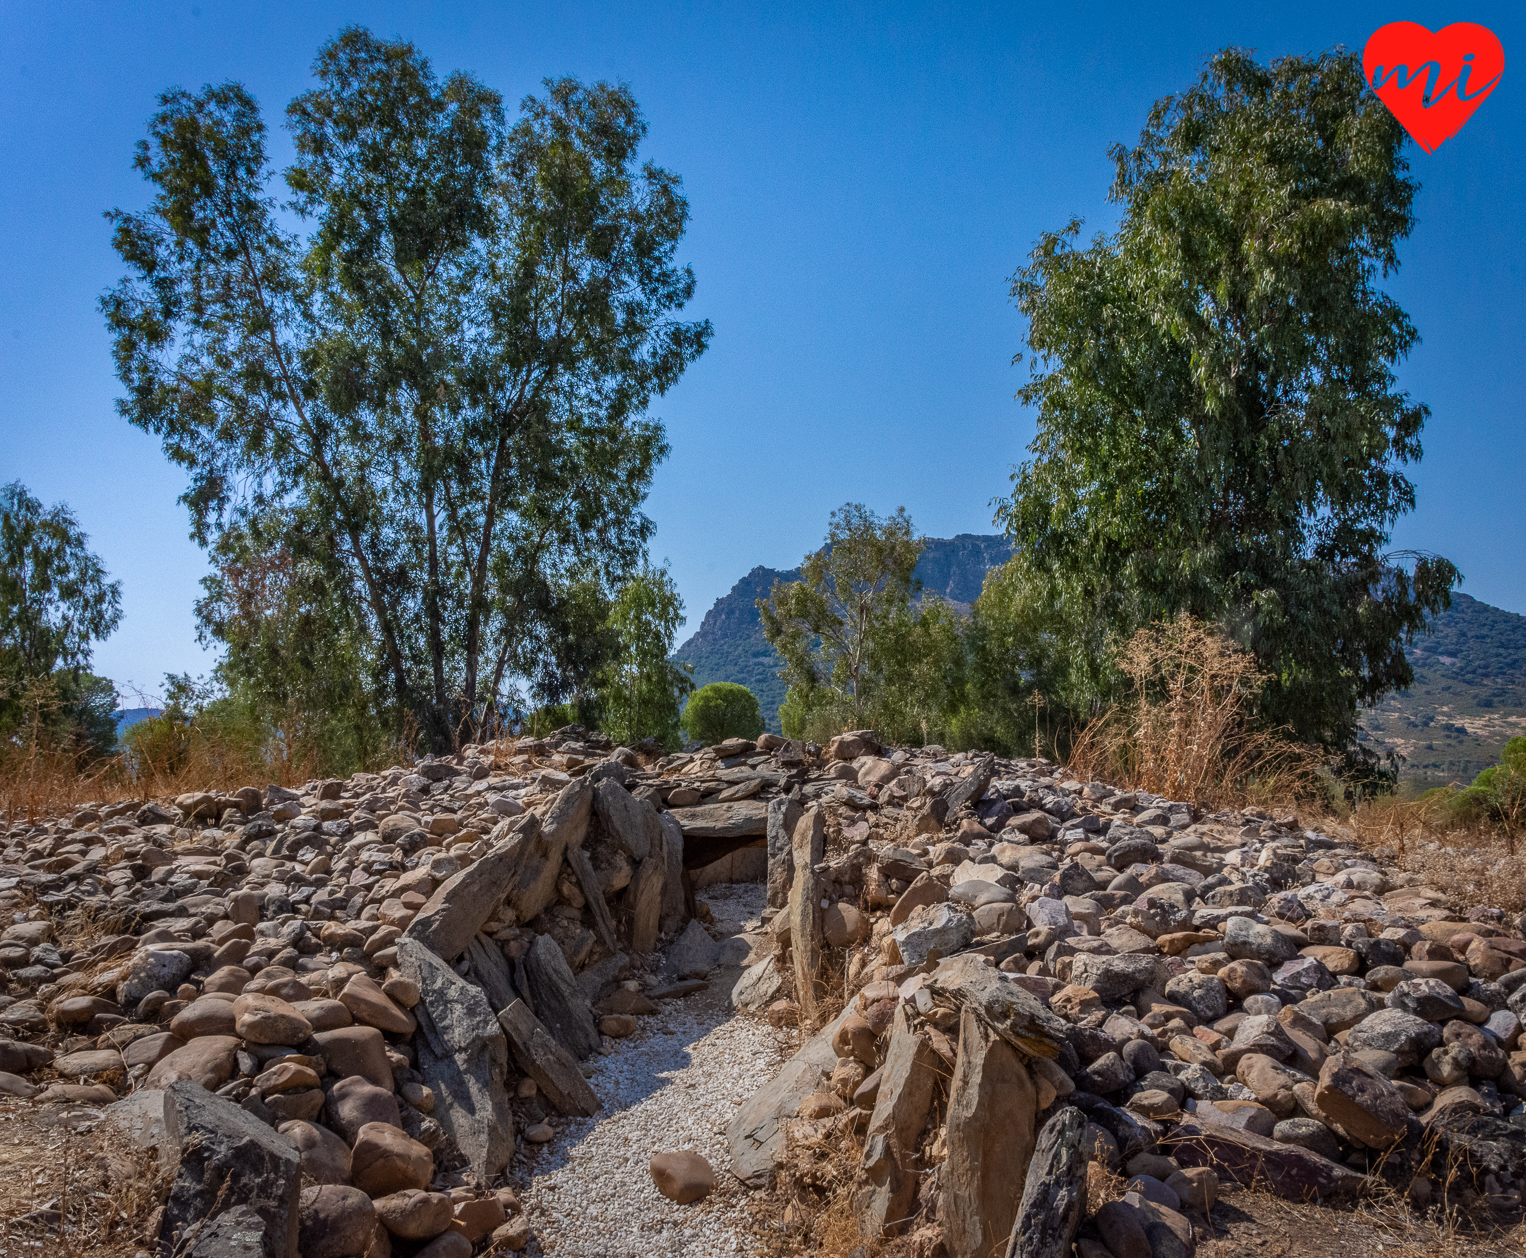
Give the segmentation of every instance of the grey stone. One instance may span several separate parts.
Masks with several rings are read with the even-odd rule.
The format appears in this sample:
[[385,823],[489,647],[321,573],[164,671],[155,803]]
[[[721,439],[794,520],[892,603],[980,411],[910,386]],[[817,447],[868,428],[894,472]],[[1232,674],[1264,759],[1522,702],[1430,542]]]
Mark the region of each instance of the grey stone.
[[948,1154],[940,1173],[939,1216],[945,1245],[951,1258],[985,1258],[1007,1242],[1019,1204],[1013,1186],[1025,1182],[1035,1144],[1036,1090],[1020,1057],[1010,1044],[991,1030],[968,1006],[961,1013],[958,1053],[950,1087],[946,1123]]
[[183,952],[166,949],[162,950],[150,948],[137,951],[128,961],[126,970],[117,986],[116,993],[117,1003],[125,1010],[133,1009],[149,992],[160,991],[173,992],[189,975],[194,967],[192,959]]
[[[463,979],[422,944],[405,936],[398,943],[399,972],[419,986],[420,998],[412,1011],[419,1024],[413,1041],[423,1082],[435,1093],[435,1106],[431,1115],[452,1138],[481,1186],[486,1188],[514,1154],[514,1133],[506,1089],[507,1051],[506,1037],[481,989]],[[544,935],[536,943],[546,943],[560,956],[560,950]]]
[[1143,954],[1128,954],[1112,956],[1083,953],[1073,957],[1070,983],[1091,989],[1104,1001],[1113,1001],[1132,994],[1152,984],[1155,976],[1156,957]]
[[239,1204],[203,1222],[188,1234],[183,1246],[176,1251],[176,1258],[264,1258],[266,1252],[265,1222],[253,1208]]
[[524,959],[528,1002],[535,1014],[558,1042],[581,1061],[599,1050],[601,1042],[593,1017],[590,1003],[579,989],[560,949],[550,935],[537,935]]
[[141,1149],[157,1149],[166,1137],[165,1105],[165,1092],[155,1089],[143,1089],[105,1108],[102,1113],[103,1121]]
[[625,901],[630,913],[631,923],[630,947],[633,953],[648,955],[656,950],[659,932],[666,875],[666,861],[663,846],[663,833],[653,814],[655,835],[648,856],[639,862],[634,876],[625,893]]
[[[595,790],[585,778],[574,779],[562,789],[548,811],[544,821],[525,843],[523,856],[506,897],[521,922],[531,921],[553,903],[564,855],[569,846],[580,846],[586,837]],[[606,778],[598,788],[614,790],[631,799],[624,789]]]
[[[296,1258],[302,1161],[293,1143],[230,1101],[211,1094],[197,1084],[183,1080],[170,1084],[164,1094],[166,1138],[160,1146],[161,1166],[171,1180],[158,1238],[159,1258],[167,1258],[192,1247],[191,1234],[200,1232],[224,1213],[243,1206],[262,1223],[260,1249],[247,1251],[265,1258]],[[234,1226],[240,1234],[248,1232],[248,1217],[240,1216],[218,1231]]]
[[1080,1110],[1067,1106],[1050,1118],[1039,1133],[1008,1242],[1005,1258],[1069,1258],[1086,1201],[1087,1155],[1082,1143],[1087,1122]]
[[1212,1022],[1224,1016],[1228,1007],[1228,993],[1223,981],[1215,975],[1190,972],[1168,980],[1164,990],[1166,997],[1188,1009],[1203,1023]]
[[689,915],[684,888],[684,840],[681,825],[668,813],[662,813],[659,817],[663,846],[665,874],[664,878],[660,927],[662,933],[672,934],[682,926]]
[[1253,959],[1275,968],[1299,955],[1299,946],[1293,938],[1268,925],[1262,925],[1246,917],[1230,917],[1223,925],[1224,940],[1223,949],[1232,959]]
[[825,813],[820,807],[813,807],[802,814],[791,835],[794,873],[787,909],[790,930],[796,1000],[804,1025],[815,1023],[821,980],[823,941],[819,886],[814,866],[823,859],[825,847]]
[[733,1007],[745,1011],[756,1011],[764,1008],[782,995],[785,987],[785,975],[772,956],[764,958],[745,970],[733,987],[730,998]]
[[503,901],[505,892],[521,871],[531,845],[537,841],[539,821],[532,813],[502,824],[510,827],[506,836],[475,863],[453,875],[437,888],[407,927],[403,937],[415,940],[449,962],[460,956]]
[[668,814],[677,820],[685,837],[731,839],[749,837],[762,837],[766,835],[768,804],[762,801],[743,800],[727,803],[700,805],[671,809]]
[[984,957],[965,955],[942,961],[926,981],[927,988],[960,1009],[969,1008],[1001,1038],[1028,1057],[1054,1058],[1059,1056],[1069,1029],[1065,1021],[1042,1005],[1014,976],[987,965]]
[[661,838],[656,810],[649,801],[637,798],[615,781],[607,779],[598,783],[594,793],[594,808],[603,826],[605,834],[628,856],[637,861],[644,861]]
[[942,1066],[926,1035],[911,1031],[904,1007],[897,1006],[874,1106],[865,1136],[861,1163],[867,1182],[859,1201],[860,1226],[866,1236],[875,1237],[892,1234],[911,1213],[919,1182],[917,1158],[920,1137],[925,1126]]
[[1387,995],[1387,1008],[1408,1012],[1433,1024],[1465,1016],[1465,1009],[1461,997],[1448,985],[1437,978],[1417,978],[1400,982]]
[[948,899],[953,902],[962,904],[971,909],[993,904],[1016,904],[1016,896],[1013,891],[991,881],[980,879],[973,879],[953,885],[949,890]]
[[950,956],[967,946],[975,935],[974,917],[959,907],[944,902],[920,907],[892,932],[904,964],[911,966],[921,966],[935,953],[941,958]]
[[666,954],[668,963],[680,978],[704,978],[720,963],[720,946],[714,941],[701,923],[696,919],[691,920],[680,937],[669,946]]
[[[606,949],[612,953],[618,951],[613,920],[602,888],[587,852],[581,844],[569,844],[565,851],[565,859],[574,872],[590,913],[594,920],[594,929]],[[650,931],[654,944],[661,905],[661,884],[660,874],[655,904],[646,906],[642,920],[644,930],[646,917],[650,915]]]
[[826,1076],[835,1068],[837,1057],[832,1041],[841,1023],[852,1014],[851,1006],[811,1038],[780,1070],[741,1107],[725,1131],[734,1174],[751,1189],[766,1187],[784,1150],[787,1123],[796,1117],[806,1096],[820,1089]]
[[540,1091],[560,1113],[587,1117],[597,1112],[600,1103],[569,1052],[557,1042],[521,1000],[514,1002],[499,1013],[498,1020],[506,1034],[509,1047],[519,1068],[534,1079]]
[[1322,1123],[1307,1117],[1295,1117],[1279,1121],[1274,1127],[1272,1138],[1280,1143],[1296,1145],[1333,1160],[1338,1160],[1341,1156],[1339,1142],[1333,1133]]
[[1442,1043],[1442,1028],[1406,1011],[1398,1009],[1382,1009],[1370,1015],[1347,1033],[1346,1047],[1353,1052],[1370,1049],[1392,1053],[1400,1066],[1414,1066],[1428,1053]]
[[767,905],[778,910],[787,906],[793,875],[792,837],[794,828],[803,811],[798,801],[788,796],[781,796],[768,802],[766,827],[767,831]]

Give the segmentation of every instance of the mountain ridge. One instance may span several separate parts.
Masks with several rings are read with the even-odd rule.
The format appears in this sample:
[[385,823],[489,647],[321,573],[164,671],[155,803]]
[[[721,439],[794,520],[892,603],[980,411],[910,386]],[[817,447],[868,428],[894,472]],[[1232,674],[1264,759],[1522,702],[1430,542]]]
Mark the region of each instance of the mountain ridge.
[[[787,689],[777,675],[783,663],[764,637],[755,601],[768,596],[775,582],[789,583],[801,579],[800,567],[780,571],[760,565],[749,571],[707,611],[698,629],[675,650],[673,659],[693,666],[696,687],[721,680],[746,685],[758,699],[768,730],[779,733],[778,709]],[[960,534],[948,539],[927,538],[913,577],[921,582],[923,594],[936,594],[964,607],[979,595],[985,573],[1011,556],[1011,542],[1002,535]]]

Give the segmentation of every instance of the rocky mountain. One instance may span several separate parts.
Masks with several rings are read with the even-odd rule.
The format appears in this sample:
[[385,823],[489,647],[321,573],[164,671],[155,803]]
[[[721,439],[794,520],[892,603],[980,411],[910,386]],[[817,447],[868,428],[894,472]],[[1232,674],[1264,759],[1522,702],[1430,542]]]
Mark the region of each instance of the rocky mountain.
[[[785,687],[778,675],[782,661],[763,636],[756,600],[767,597],[774,583],[800,580],[800,569],[780,570],[759,566],[749,572],[707,612],[698,630],[677,649],[674,659],[693,665],[696,686],[722,680],[745,685],[758,697],[768,730],[779,732],[778,709],[785,696]],[[915,572],[925,594],[936,594],[966,607],[978,596],[985,573],[1011,556],[1010,542],[1003,536],[961,534],[949,539],[925,539],[925,548]]]
[[1383,752],[1393,750],[1405,757],[1401,777],[1418,788],[1454,781],[1468,782],[1482,769],[1497,762],[1505,741],[1526,733],[1526,617],[1499,609],[1461,593],[1454,593],[1451,609],[1432,619],[1432,634],[1409,647],[1407,654],[1415,671],[1415,682],[1407,692],[1389,697],[1365,718],[1364,741]]

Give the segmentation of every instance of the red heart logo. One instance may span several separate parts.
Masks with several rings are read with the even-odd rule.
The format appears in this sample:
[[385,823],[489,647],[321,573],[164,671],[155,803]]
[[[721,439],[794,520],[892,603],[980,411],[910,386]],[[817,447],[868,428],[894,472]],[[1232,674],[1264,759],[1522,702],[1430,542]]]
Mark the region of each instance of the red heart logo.
[[1364,48],[1363,71],[1368,84],[1421,147],[1430,153],[1457,132],[1499,82],[1504,63],[1503,48],[1491,30],[1475,23],[1453,23],[1434,33],[1414,22],[1394,22],[1375,31]]

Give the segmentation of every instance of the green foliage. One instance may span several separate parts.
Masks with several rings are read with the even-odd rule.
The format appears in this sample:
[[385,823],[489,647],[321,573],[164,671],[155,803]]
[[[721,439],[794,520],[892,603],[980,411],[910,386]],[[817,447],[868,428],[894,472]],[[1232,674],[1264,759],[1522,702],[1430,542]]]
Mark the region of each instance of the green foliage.
[[1394,366],[1417,340],[1410,320],[1376,283],[1398,266],[1397,246],[1414,224],[1401,127],[1365,86],[1356,53],[1280,58],[1267,69],[1233,49],[1216,55],[1190,90],[1156,103],[1135,149],[1114,148],[1119,229],[1081,248],[1078,222],[1043,236],[1011,290],[1027,322],[1034,374],[1019,396],[1038,410],[1039,432],[998,516],[1014,541],[1022,578],[1071,630],[1084,630],[1068,649],[1091,656],[1099,633],[1121,637],[1183,611],[1223,625],[1275,679],[1262,695],[1262,719],[1357,761],[1358,710],[1412,679],[1402,647],[1446,601],[1457,571],[1442,558],[1384,553],[1392,523],[1413,506],[1414,488],[1399,469],[1421,457],[1419,434],[1428,410],[1395,386]]
[[[547,703],[584,689],[603,661],[581,645],[601,601],[639,566],[652,525],[640,508],[667,443],[647,408],[706,347],[710,324],[675,319],[694,291],[693,273],[673,260],[689,214],[678,177],[638,158],[646,124],[626,87],[550,79],[509,124],[499,95],[461,72],[440,80],[414,46],[350,27],[318,52],[315,86],[287,109],[297,157],[284,176],[302,231],[283,225],[259,105],[237,83],[164,93],[135,162],[155,190],[146,212],[110,214],[127,277],[101,300],[124,393],[118,409],[186,469],[193,531],[219,564],[244,564],[246,553],[292,556],[301,582],[321,581],[323,626],[308,626],[308,641],[343,641],[342,687],[370,689],[370,718],[400,732],[410,720],[436,748],[493,725],[525,689]],[[219,567],[204,625],[242,656],[229,683],[254,686],[260,704],[291,690],[295,647],[284,610],[270,627],[221,614],[234,573]]]
[[120,621],[120,582],[109,581],[102,561],[88,549],[88,541],[69,509],[61,503],[47,509],[17,481],[0,488],[0,737],[46,743],[70,751],[82,764],[111,752],[117,738],[113,713],[118,698],[111,682],[87,672],[94,642],[109,635]]
[[670,660],[677,629],[683,618],[683,604],[668,570],[647,565],[623,586],[614,601],[606,624],[617,646],[613,662],[604,670],[598,692],[602,717],[598,726],[609,736],[629,746],[651,737],[666,747],[677,748],[679,741],[680,706],[693,687],[689,669]]
[[279,742],[287,754],[325,776],[346,776],[375,762],[392,744],[395,725],[379,696],[385,695],[364,628],[347,602],[336,593],[344,578],[323,538],[290,526],[268,539],[256,524],[226,529],[214,544],[215,571],[203,581],[206,594],[196,605],[200,640],[226,648],[215,677],[244,718]]
[[733,737],[755,739],[764,732],[764,724],[757,698],[745,686],[724,682],[714,682],[701,687],[690,696],[682,714],[681,725],[688,737],[708,745],[718,743]]
[[775,583],[769,599],[758,602],[764,635],[784,661],[781,675],[791,689],[781,713],[788,729],[815,721],[841,721],[839,728],[857,726],[867,719],[878,700],[887,660],[883,656],[900,621],[907,616],[914,587],[912,574],[922,547],[903,507],[886,520],[859,504],[849,503],[832,514],[825,546],[805,558],[798,583]]

